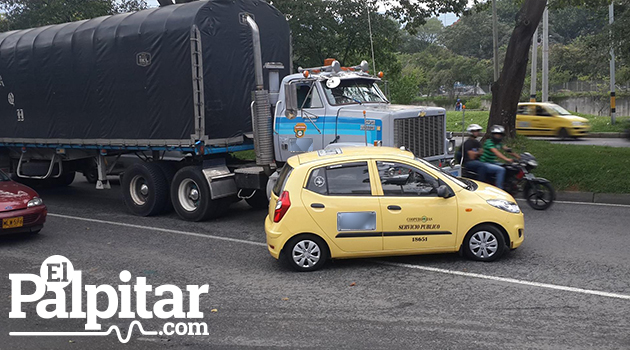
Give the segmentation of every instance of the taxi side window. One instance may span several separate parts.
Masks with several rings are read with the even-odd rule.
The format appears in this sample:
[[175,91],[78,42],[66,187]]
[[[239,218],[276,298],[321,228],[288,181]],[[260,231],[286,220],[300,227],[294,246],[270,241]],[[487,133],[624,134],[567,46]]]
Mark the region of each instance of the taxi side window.
[[529,115],[529,106],[519,106],[517,110],[517,114],[522,115]]
[[410,166],[391,162],[384,162],[378,161],[377,165],[384,196],[414,196],[437,197],[438,180],[423,171]]
[[369,178],[369,174],[367,162],[353,163],[329,166],[316,169],[311,172],[306,188],[311,191],[324,195],[345,195],[343,196],[371,195],[371,187]]
[[536,115],[539,116],[551,116],[549,112],[544,108],[540,106],[536,106]]

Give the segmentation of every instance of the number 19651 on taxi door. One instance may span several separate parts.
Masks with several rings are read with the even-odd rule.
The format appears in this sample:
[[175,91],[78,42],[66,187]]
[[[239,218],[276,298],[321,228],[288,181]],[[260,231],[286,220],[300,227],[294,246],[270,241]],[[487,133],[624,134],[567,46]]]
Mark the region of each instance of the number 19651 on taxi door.
[[414,158],[412,153],[394,148],[380,147],[346,147],[302,154],[288,159],[273,190],[265,226],[268,248],[272,256],[283,260],[298,271],[310,271],[318,269],[330,258],[369,257],[433,253],[462,252],[471,259],[483,261],[495,261],[508,249],[516,249],[523,241],[524,218],[513,197],[498,188],[483,183],[453,177],[425,161]]

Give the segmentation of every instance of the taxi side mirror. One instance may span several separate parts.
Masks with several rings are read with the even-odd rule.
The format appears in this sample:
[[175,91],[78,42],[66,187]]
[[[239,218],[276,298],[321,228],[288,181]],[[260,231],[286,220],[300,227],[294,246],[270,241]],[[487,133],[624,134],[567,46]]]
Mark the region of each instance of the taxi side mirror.
[[444,185],[440,185],[437,189],[437,193],[438,197],[445,198],[449,198],[453,196],[454,196],[454,194],[448,186]]

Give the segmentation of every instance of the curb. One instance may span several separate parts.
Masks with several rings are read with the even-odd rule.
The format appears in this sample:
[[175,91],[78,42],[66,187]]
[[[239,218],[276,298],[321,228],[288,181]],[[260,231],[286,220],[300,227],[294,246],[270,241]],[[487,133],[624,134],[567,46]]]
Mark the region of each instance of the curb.
[[[590,138],[622,138],[626,137],[624,133],[622,132],[605,132],[601,133],[590,133],[585,137]],[[462,137],[462,133],[460,132],[453,132],[453,136],[456,137]],[[486,133],[480,133],[480,137],[484,137]],[[465,132],[464,136],[468,136],[467,132],[466,134]]]
[[606,204],[613,204],[630,205],[630,194],[614,194],[604,193],[582,192],[574,192],[556,192],[556,200],[560,201],[579,202],[599,203]]

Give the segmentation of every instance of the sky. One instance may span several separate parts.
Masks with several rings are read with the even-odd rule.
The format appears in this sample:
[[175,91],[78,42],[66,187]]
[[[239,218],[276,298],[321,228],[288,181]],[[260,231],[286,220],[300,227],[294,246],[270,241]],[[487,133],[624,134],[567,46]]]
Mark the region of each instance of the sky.
[[[446,13],[448,14],[443,14],[439,16],[439,18],[443,23],[444,26],[448,26],[458,20],[458,18],[455,14],[451,13]],[[155,7],[159,6],[158,1],[156,0],[146,0],[149,7]]]

